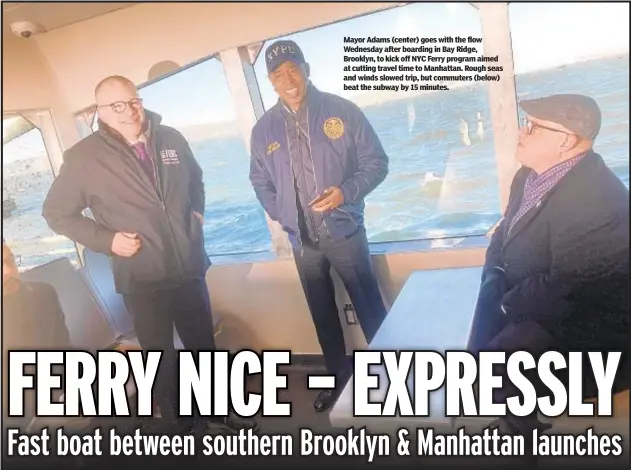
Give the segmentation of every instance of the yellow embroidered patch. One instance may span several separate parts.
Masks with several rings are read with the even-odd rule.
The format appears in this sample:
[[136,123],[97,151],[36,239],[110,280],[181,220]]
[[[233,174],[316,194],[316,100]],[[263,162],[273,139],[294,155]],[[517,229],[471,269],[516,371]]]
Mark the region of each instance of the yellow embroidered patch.
[[280,148],[280,144],[278,142],[274,142],[267,146],[267,152],[266,152],[268,156],[272,154],[275,151]]
[[325,121],[324,126],[324,132],[327,137],[334,140],[339,138],[343,135],[344,131],[344,125],[341,119],[336,117],[331,117]]

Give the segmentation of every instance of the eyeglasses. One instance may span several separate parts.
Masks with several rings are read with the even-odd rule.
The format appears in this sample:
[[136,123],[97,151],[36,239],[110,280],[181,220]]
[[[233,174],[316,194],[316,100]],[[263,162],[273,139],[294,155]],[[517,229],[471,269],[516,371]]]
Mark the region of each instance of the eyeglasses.
[[568,135],[572,135],[565,131],[549,127],[534,123],[526,118],[525,117],[521,119],[520,126],[525,128],[527,135],[531,135],[534,131],[534,130],[538,128],[548,130],[554,132],[562,133]]
[[119,114],[124,112],[127,110],[128,106],[133,108],[138,109],[142,108],[142,104],[143,100],[140,98],[135,98],[128,101],[118,101],[103,105],[97,107],[99,108],[110,107],[114,112]]

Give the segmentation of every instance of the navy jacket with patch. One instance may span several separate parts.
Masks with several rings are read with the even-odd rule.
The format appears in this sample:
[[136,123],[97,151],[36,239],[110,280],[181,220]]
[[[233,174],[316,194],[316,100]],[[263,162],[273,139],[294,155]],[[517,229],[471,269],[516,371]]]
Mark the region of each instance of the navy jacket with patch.
[[[308,113],[308,142],[317,192],[321,194],[328,187],[339,186],[345,195],[343,205],[323,215],[326,232],[335,241],[354,234],[364,223],[364,198],[384,180],[388,172],[388,157],[370,123],[357,105],[341,97],[320,91],[310,84],[306,102]],[[280,100],[275,106],[265,113],[252,129],[250,179],[258,199],[272,220],[279,222],[288,234],[294,247],[300,247],[301,235],[298,220],[298,214],[292,157],[289,150],[290,144],[286,121]]]
[[[157,188],[143,169],[133,150],[117,132],[100,122],[99,130],[65,151],[63,165],[48,194],[43,207],[43,216],[52,230],[96,251],[112,256],[113,270],[117,291],[124,294],[148,290],[168,289],[193,280],[204,278],[210,262],[204,248],[203,227],[193,212],[205,214],[205,193],[201,169],[184,137],[177,130],[161,124],[161,116],[146,110],[148,120],[149,150],[153,156],[158,178]],[[138,233],[142,246],[138,253],[129,258],[115,256],[110,249],[115,232]],[[84,216],[82,212],[89,207],[95,219]]]

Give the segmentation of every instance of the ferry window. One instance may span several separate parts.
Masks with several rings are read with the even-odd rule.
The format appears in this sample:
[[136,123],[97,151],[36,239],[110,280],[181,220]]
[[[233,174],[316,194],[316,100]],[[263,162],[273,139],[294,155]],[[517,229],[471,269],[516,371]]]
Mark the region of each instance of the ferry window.
[[[509,3],[509,12],[516,78],[516,88],[518,99],[529,98],[559,93],[576,93],[590,96],[597,101],[601,108],[603,120],[600,134],[593,147],[628,187],[629,181],[629,3],[575,3],[571,4],[555,3]],[[531,34],[536,28],[537,34]]]
[[206,206],[204,234],[207,252],[211,256],[227,255],[246,258],[252,254],[272,251],[271,237],[265,217],[249,181],[249,153],[240,132],[231,95],[221,62],[216,59],[210,59],[140,89],[145,107],[160,114],[164,124],[177,128],[186,137],[203,171],[206,190]]
[[43,203],[54,178],[52,167],[41,133],[37,127],[21,115],[3,116],[2,186],[3,192],[2,223],[2,233],[7,243],[20,261],[20,270],[27,270],[61,257],[67,257],[78,267],[78,257],[75,244],[68,239],[53,232],[41,215]]
[[77,127],[82,138],[86,137],[92,133],[98,131],[98,123],[96,110],[94,107],[88,109],[83,112],[79,113],[76,117]]
[[[390,159],[390,171],[385,181],[366,198],[366,223],[369,240],[373,242],[392,242],[455,237],[459,240],[469,236],[485,235],[500,217],[500,199],[487,87],[483,82],[451,82],[449,91],[423,92],[347,91],[343,89],[344,45],[344,36],[364,37],[421,36],[427,37],[460,36],[482,37],[480,17],[477,9],[468,3],[432,4],[423,2],[394,8],[279,38],[294,40],[301,47],[310,66],[312,83],[322,91],[333,93],[351,100],[360,106],[377,133]],[[264,54],[267,41],[256,60],[255,70],[266,110],[271,108],[278,99],[267,77]],[[433,242],[431,246],[445,246]]]

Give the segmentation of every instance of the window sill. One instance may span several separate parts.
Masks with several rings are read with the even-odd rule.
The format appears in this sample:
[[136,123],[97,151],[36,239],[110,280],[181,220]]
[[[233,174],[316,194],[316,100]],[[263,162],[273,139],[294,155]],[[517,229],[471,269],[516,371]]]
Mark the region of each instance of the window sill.
[[[385,242],[380,242],[370,243],[370,249],[371,255],[379,255],[413,253],[426,253],[440,251],[448,251],[457,249],[486,248],[489,242],[489,238],[484,235],[476,235],[472,236],[439,239],[428,239],[407,241]],[[266,252],[244,253],[238,253],[222,255],[209,255],[214,266],[277,262],[291,260],[291,257],[278,257],[274,251],[264,251]]]

